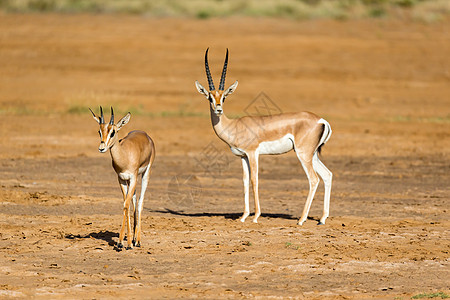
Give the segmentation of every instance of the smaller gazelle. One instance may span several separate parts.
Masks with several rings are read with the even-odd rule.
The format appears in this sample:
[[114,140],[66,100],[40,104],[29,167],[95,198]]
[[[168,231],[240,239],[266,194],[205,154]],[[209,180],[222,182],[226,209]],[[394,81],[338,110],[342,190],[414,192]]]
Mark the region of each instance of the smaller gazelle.
[[261,213],[258,190],[258,167],[259,155],[278,155],[294,150],[306,174],[309,181],[310,188],[304,208],[298,223],[300,226],[306,221],[314,195],[319,184],[319,176],[323,179],[325,187],[323,214],[318,224],[324,224],[329,214],[329,208],[332,179],[332,174],[320,160],[318,154],[322,146],[328,141],[332,132],[330,124],[325,120],[310,112],[288,113],[269,116],[247,116],[235,119],[228,119],[223,112],[223,105],[226,97],[234,92],[238,84],[238,80],[225,90],[225,82],[228,60],[228,48],[218,91],[215,89],[208,62],[208,48],[205,54],[205,68],[209,87],[209,91],[196,80],[195,84],[198,92],[204,95],[209,102],[212,126],[217,136],[230,146],[232,153],[241,157],[243,168],[244,194],[244,212],[240,220],[244,222],[249,215],[249,181],[252,182],[255,206],[255,214],[253,220],[255,224]]
[[[117,124],[114,124],[114,113],[111,106],[111,118],[109,124],[105,124],[102,107],[100,107],[100,116],[98,116],[89,108],[94,118],[100,125],[99,133],[101,141],[98,149],[101,153],[105,153],[109,148],[113,167],[118,176],[118,180],[121,188],[124,200],[123,215],[123,220],[118,242],[117,247],[119,249],[123,248],[123,243],[126,224],[127,230],[127,249],[131,249],[133,245],[140,248],[141,238],[141,214],[143,207],[144,196],[147,186],[152,165],[155,158],[155,148],[153,140],[144,131],[131,131],[124,139],[119,139],[117,132],[130,121],[131,114],[127,113]],[[138,176],[142,174],[141,193],[138,203],[136,203],[136,188]],[[134,217],[134,236],[132,237],[130,218],[130,205],[131,200],[133,201]]]

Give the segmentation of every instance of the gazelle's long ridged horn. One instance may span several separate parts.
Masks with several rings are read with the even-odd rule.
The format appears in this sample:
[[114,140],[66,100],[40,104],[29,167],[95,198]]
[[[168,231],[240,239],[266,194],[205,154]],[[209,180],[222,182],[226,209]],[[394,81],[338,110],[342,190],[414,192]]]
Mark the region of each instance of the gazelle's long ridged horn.
[[219,88],[219,90],[223,91],[224,89],[226,75],[228,60],[228,47],[227,49],[226,56],[225,60],[221,77]]
[[101,112],[100,119],[100,124],[104,124],[105,122],[104,121],[104,117],[102,108],[100,105],[100,114]]
[[207,48],[205,55],[205,68],[210,90],[211,91],[215,90],[214,83],[213,85],[213,80],[211,75],[208,63],[208,54],[209,48]]
[[110,125],[114,125],[114,114],[112,106],[111,107],[111,118],[109,123]]

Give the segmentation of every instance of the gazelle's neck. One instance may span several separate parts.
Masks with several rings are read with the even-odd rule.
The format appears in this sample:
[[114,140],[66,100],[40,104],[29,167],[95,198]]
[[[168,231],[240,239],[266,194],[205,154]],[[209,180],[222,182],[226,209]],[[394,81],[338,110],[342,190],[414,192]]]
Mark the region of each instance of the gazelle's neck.
[[[110,147],[110,151],[111,157],[113,161],[120,161],[121,159],[124,155],[122,148],[118,140],[116,140],[116,142]],[[126,158],[126,153],[125,156]]]
[[215,132],[217,136],[227,143],[228,143],[227,138],[230,135],[226,132],[232,129],[230,129],[231,123],[235,120],[227,118],[225,114],[224,113],[219,116],[218,116],[214,111],[210,106],[210,113],[212,125]]

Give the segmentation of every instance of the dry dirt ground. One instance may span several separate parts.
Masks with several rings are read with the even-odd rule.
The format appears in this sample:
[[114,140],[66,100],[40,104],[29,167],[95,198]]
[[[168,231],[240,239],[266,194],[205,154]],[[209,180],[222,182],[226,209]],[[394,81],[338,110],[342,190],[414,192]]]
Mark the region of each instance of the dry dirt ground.
[[[0,15],[0,298],[104,298],[121,297],[144,298],[243,298],[356,299],[367,298],[408,299],[417,293],[449,292],[450,116],[450,22],[425,24],[388,21],[303,21],[228,18],[207,20],[155,19],[139,17],[64,15]],[[327,119],[333,127],[333,135],[323,150],[323,161],[334,174],[330,218],[325,226],[316,226],[323,203],[323,187],[321,183],[307,222],[302,227],[296,225],[306,198],[309,183],[294,154],[260,157],[260,195],[263,214],[257,224],[237,221],[244,207],[241,163],[213,133],[208,114],[208,103],[194,88],[195,79],[206,85],[202,55],[209,46],[212,74],[218,81],[226,47],[231,49],[227,85],[239,79],[239,89],[225,102],[225,113],[230,116],[309,110]],[[122,198],[108,154],[98,154],[98,129],[87,108],[98,109],[99,105],[115,107],[117,116],[131,110],[133,117],[124,130],[145,129],[156,141],[157,155],[144,206],[142,247],[119,252],[114,249],[121,223]]]

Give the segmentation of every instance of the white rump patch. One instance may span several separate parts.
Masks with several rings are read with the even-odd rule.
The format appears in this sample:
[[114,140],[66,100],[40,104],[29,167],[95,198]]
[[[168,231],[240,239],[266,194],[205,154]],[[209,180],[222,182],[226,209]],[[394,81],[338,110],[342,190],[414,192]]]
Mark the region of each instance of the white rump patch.
[[330,124],[324,119],[322,118],[317,122],[320,124],[324,124],[325,126],[323,134],[319,143],[319,145],[325,144],[329,139],[331,137],[332,131]]

